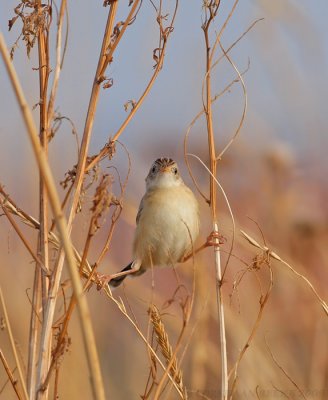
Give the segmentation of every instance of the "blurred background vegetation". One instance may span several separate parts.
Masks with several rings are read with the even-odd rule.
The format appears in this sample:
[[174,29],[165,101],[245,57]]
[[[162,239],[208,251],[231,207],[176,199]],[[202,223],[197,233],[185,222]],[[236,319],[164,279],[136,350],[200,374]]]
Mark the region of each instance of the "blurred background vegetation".
[[[251,330],[259,309],[259,300],[269,284],[268,269],[264,266],[245,275],[235,291],[233,286],[246,264],[251,264],[256,252],[239,234],[240,227],[261,240],[261,234],[253,220],[260,226],[267,244],[298,271],[308,277],[323,298],[327,298],[328,222],[327,148],[328,34],[326,19],[328,8],[326,1],[255,0],[240,2],[223,38],[223,45],[228,46],[241,35],[254,20],[263,18],[230,53],[241,72],[251,65],[244,77],[248,95],[248,113],[240,136],[219,164],[218,177],[228,195],[237,223],[237,239],[225,279],[226,310],[229,364],[233,365]],[[189,123],[202,107],[201,88],[204,71],[204,46],[201,28],[202,2],[181,2],[174,31],[168,46],[164,67],[150,94],[120,140],[128,150],[132,165],[121,217],[117,225],[109,253],[100,268],[103,273],[115,272],[130,261],[136,210],[144,190],[144,178],[152,161],[159,156],[170,156],[178,161],[186,182],[192,185],[183,160],[183,138]],[[286,394],[291,398],[300,397],[299,392],[276,364],[280,364],[309,399],[326,399],[328,395],[328,365],[327,320],[319,304],[307,286],[277,262],[273,262],[274,284],[257,333],[240,364],[235,399],[272,398]],[[152,51],[156,46],[156,28],[151,2],[145,2],[136,22],[127,31],[108,73],[113,79],[114,86],[102,92],[96,116],[90,154],[96,153],[120,125],[126,114],[124,103],[138,98],[153,67]],[[145,346],[115,306],[101,293],[92,288],[88,295],[108,399],[134,399],[144,392],[149,370],[149,362]],[[81,135],[106,16],[101,2],[80,1],[77,5],[69,2],[69,41],[58,93],[57,112],[71,119]],[[220,368],[212,250],[208,249],[196,257],[196,296],[193,315],[187,336],[192,333],[182,366],[190,398],[219,398]],[[34,216],[38,214],[38,172],[9,82],[1,66],[0,149],[0,181],[23,210]],[[26,360],[30,311],[29,293],[33,283],[34,263],[3,216],[0,220],[0,279],[14,333],[22,359]],[[154,271],[155,290],[152,295],[150,272],[137,279],[127,279],[122,289],[116,291],[131,307],[142,328],[146,331],[148,322],[147,307],[151,298],[160,306],[172,297],[177,285],[174,272],[168,269]],[[71,343],[62,365],[60,399],[90,399],[91,393],[77,319],[75,315],[69,329]],[[243,101],[241,88],[237,84],[214,105],[215,134],[220,146],[224,147],[238,125]],[[64,122],[51,144],[50,160],[62,197],[65,191],[58,184],[77,161],[76,143],[69,124]],[[28,58],[21,42],[15,52],[14,61],[30,105],[38,104],[38,84],[36,51]],[[20,33],[17,23],[9,34],[5,29],[17,3],[11,0],[0,4],[0,24],[8,44],[12,45]],[[196,125],[190,137],[189,150],[208,161],[204,120]],[[175,344],[181,323],[179,302],[175,302],[166,310],[165,321],[171,341]],[[220,231],[227,240],[222,251],[228,252],[232,233],[230,221],[224,199],[219,197]],[[213,74],[216,92],[220,92],[236,75],[224,60]],[[88,227],[80,216],[73,235],[76,246],[83,246]],[[118,146],[113,163],[124,177],[127,171],[127,154]],[[190,291],[192,286],[191,262],[176,269],[181,281]],[[199,197],[202,208],[202,240],[211,232],[208,207]],[[0,399],[15,399],[3,372],[0,368]],[[208,177],[193,159],[192,165],[203,189],[207,191]],[[101,233],[91,251],[90,258],[101,248]],[[7,335],[0,331],[1,348],[7,349]],[[224,2],[220,19],[224,20],[231,5]],[[22,230],[34,241],[37,234],[23,225]],[[268,345],[277,362],[271,357]]]

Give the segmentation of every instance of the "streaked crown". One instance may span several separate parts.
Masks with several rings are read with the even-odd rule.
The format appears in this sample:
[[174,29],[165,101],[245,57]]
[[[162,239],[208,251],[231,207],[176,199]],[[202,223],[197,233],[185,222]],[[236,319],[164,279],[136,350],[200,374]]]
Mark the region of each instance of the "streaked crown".
[[151,167],[148,175],[146,179],[147,187],[154,186],[175,186],[182,183],[182,180],[179,173],[177,164],[172,158],[162,157],[155,160]]
[[163,158],[158,158],[153,164],[153,166],[158,166],[160,168],[165,168],[176,165],[176,163],[173,159],[169,158],[161,157]]

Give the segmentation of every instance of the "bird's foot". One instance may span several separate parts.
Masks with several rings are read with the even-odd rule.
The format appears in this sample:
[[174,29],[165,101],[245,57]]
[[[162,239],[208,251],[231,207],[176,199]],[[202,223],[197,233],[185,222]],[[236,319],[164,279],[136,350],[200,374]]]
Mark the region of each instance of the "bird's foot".
[[97,286],[97,290],[101,290],[113,279],[113,275],[99,274],[98,272],[96,275]]
[[224,244],[226,242],[226,238],[217,231],[212,231],[210,235],[207,238],[206,243],[206,247],[212,246],[216,246]]

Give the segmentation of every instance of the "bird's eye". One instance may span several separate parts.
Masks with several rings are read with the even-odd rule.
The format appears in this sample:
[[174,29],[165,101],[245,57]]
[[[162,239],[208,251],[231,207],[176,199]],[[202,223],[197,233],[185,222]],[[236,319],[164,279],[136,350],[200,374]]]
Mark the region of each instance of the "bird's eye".
[[154,165],[151,170],[152,173],[154,174],[156,172],[156,168]]
[[173,172],[176,176],[178,173],[178,169],[176,167],[172,169]]

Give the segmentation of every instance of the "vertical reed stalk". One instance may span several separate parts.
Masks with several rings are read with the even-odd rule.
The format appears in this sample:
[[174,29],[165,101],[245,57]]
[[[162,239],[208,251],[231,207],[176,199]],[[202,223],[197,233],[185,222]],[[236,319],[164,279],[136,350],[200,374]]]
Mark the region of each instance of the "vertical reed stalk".
[[[48,81],[50,68],[49,63],[49,53],[48,30],[47,22],[40,24],[38,38],[39,77],[39,101],[40,113],[39,132],[40,144],[47,159],[48,156],[48,134],[49,130],[47,114],[47,103]],[[38,253],[45,268],[49,271],[48,220],[48,197],[45,183],[40,171],[39,182],[39,214],[40,228],[38,238]],[[52,336],[50,336],[45,348],[45,352],[39,352],[39,358],[38,362],[39,368],[35,379],[34,380],[36,364],[35,356],[37,356],[35,348],[31,347],[31,354],[29,358],[29,366],[32,380],[34,381],[29,382],[30,396],[35,399],[35,391],[40,385],[46,375],[48,369],[51,354]],[[41,289],[42,299],[41,303],[42,309],[42,313],[41,318],[44,318],[46,306],[48,299],[48,279],[42,271],[36,265],[36,274],[35,281],[38,286],[41,282]],[[35,321],[34,326],[35,332],[30,332],[32,345],[34,346],[38,344],[39,328],[39,323]],[[48,390],[43,391],[36,395],[41,400],[46,400],[48,396]],[[36,318],[35,312],[40,311],[33,305],[31,313],[31,320]],[[38,0],[37,7],[38,13],[42,13],[42,7],[41,0]],[[33,296],[38,304],[39,288],[37,285],[36,292]],[[41,278],[37,277],[41,272]]]
[[226,338],[224,312],[224,305],[222,295],[222,277],[220,247],[218,237],[217,204],[217,188],[215,180],[217,172],[217,160],[215,146],[215,141],[213,127],[212,102],[212,96],[211,92],[212,84],[211,80],[212,60],[212,53],[210,37],[210,29],[211,25],[214,21],[220,6],[220,1],[210,1],[206,7],[206,18],[202,28],[203,28],[206,50],[205,96],[204,109],[206,118],[208,139],[210,166],[211,175],[210,176],[210,203],[212,219],[214,246],[214,256],[216,275],[217,303],[218,309],[219,328],[221,352],[221,400],[227,400],[228,396],[228,378],[227,357]]

